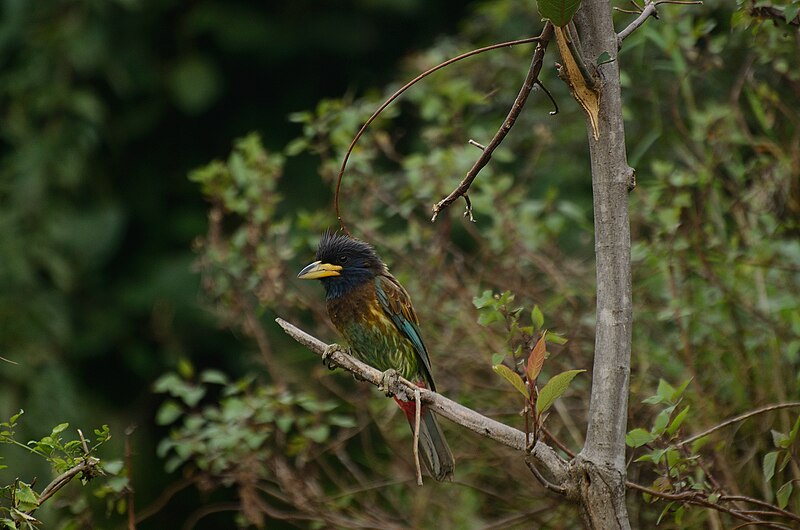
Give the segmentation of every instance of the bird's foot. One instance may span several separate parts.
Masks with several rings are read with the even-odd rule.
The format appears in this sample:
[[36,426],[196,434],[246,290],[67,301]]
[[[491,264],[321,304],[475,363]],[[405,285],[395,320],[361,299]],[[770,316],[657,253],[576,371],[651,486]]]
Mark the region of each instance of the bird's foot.
[[346,348],[338,344],[331,344],[326,347],[321,356],[324,367],[325,366],[330,370],[335,370],[338,366],[332,358],[332,354],[338,352],[349,354],[349,348]]
[[389,370],[384,371],[382,375],[380,384],[378,385],[378,389],[383,392],[388,397],[394,396],[392,390],[399,381],[400,376],[396,370],[392,369],[387,369]]

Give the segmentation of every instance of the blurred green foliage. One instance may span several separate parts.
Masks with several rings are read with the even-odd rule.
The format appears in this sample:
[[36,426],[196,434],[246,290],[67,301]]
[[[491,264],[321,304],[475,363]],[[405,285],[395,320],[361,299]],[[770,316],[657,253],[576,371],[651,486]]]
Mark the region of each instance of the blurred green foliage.
[[[348,377],[329,373],[269,322],[278,313],[333,341],[319,287],[292,281],[295,270],[309,259],[321,231],[337,224],[329,202],[344,151],[360,125],[387,95],[420,71],[471,48],[537,33],[542,21],[529,2],[492,0],[472,6],[456,33],[431,39],[446,26],[453,30],[465,8],[460,2],[286,2],[264,7],[238,2],[8,0],[0,18],[0,280],[0,355],[20,364],[0,363],[0,411],[5,417],[25,407],[28,427],[20,439],[41,439],[57,424],[108,423],[115,434],[136,423],[132,477],[141,529],[181,525],[215,528],[279,520],[292,527],[471,528],[571,528],[578,523],[572,509],[544,495],[518,455],[473,436],[449,436],[458,462],[457,483],[415,488],[408,431],[394,405]],[[629,156],[639,181],[630,205],[634,268],[634,334],[629,446],[648,461],[631,463],[628,478],[655,489],[720,486],[800,511],[800,497],[787,485],[798,479],[796,411],[784,408],[717,432],[689,455],[670,449],[676,440],[757,406],[800,399],[800,111],[795,19],[799,3],[708,0],[701,6],[661,5],[659,20],[651,20],[625,40],[619,53]],[[571,341],[551,344],[547,374],[591,367],[594,317],[594,275],[590,176],[583,115],[550,68],[541,77],[561,107],[555,117],[545,96],[537,92],[470,192],[476,223],[461,218],[457,204],[431,225],[429,206],[451,191],[478,156],[468,139],[484,142],[494,134],[525,75],[531,48],[517,47],[461,61],[421,82],[377,120],[355,148],[342,187],[342,216],[352,232],[374,244],[413,297],[443,393],[517,427],[524,428],[512,390],[490,370],[501,351],[516,368],[544,321]],[[632,494],[629,505],[634,527],[678,528],[727,525],[711,512],[671,506]],[[582,378],[551,408],[547,428],[573,451],[582,447],[588,400],[588,377]],[[108,526],[123,525],[115,492],[102,502],[68,491],[77,513],[42,513],[67,526],[109,517]],[[27,480],[50,470],[19,458],[12,473]],[[231,155],[207,165],[233,142]],[[634,16],[616,13],[617,29]],[[2,470],[0,484],[14,483],[9,470]],[[108,444],[122,453],[120,435]],[[267,418],[285,416],[284,429]],[[540,310],[516,314],[517,305]]]

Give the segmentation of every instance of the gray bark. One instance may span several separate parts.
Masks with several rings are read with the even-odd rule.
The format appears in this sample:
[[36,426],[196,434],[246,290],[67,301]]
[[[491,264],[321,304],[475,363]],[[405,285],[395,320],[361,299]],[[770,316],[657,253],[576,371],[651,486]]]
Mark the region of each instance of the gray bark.
[[[593,529],[630,529],[625,502],[625,439],[628,403],[632,321],[629,218],[628,213],[628,194],[633,182],[633,171],[627,163],[618,64],[616,60],[599,67],[600,85],[599,138],[595,141],[587,119],[593,189],[597,292],[595,352],[588,427],[585,446],[569,466],[574,488],[571,495],[580,502],[586,527]],[[584,0],[574,19],[585,60],[592,64],[605,51],[617,57],[617,37],[612,24],[612,10],[608,0]]]

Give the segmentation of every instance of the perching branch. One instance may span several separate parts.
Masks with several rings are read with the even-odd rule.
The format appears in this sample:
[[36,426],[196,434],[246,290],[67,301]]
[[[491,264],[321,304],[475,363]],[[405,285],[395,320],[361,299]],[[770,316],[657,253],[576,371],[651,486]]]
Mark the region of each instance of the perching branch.
[[482,169],[488,164],[493,152],[500,144],[513,126],[534,86],[541,83],[537,80],[543,64],[544,54],[553,32],[553,25],[548,21],[545,25],[541,34],[538,39],[538,43],[533,55],[530,68],[525,80],[505,120],[495,135],[482,152],[480,156],[458,186],[448,196],[441,200],[432,207],[433,214],[431,219],[432,223],[441,211],[448,207],[460,197],[465,197],[472,183]]
[[[420,387],[399,376],[396,381],[392,382],[387,390],[397,398],[408,401],[413,400],[415,391],[419,391],[421,402],[440,415],[469,430],[520,451],[526,451],[526,436],[523,432],[480,414],[435,392]],[[289,336],[318,355],[328,352],[328,358],[339,367],[357,376],[375,386],[385,383],[382,372],[356,359],[332,345],[327,344],[301,330],[285,320],[278,318],[275,320]],[[567,479],[567,464],[554,449],[542,442],[537,442],[528,456],[541,468],[547,471],[558,486],[565,487]]]

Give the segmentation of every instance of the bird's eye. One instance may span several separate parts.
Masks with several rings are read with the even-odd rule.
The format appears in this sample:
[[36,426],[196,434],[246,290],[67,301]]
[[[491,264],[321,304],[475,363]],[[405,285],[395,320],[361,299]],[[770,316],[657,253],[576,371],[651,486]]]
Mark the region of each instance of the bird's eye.
[[344,255],[339,258],[339,262],[342,264],[345,264],[348,260],[348,256]]

